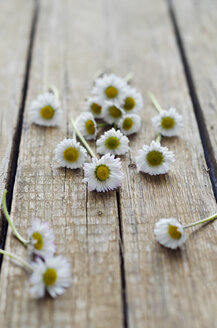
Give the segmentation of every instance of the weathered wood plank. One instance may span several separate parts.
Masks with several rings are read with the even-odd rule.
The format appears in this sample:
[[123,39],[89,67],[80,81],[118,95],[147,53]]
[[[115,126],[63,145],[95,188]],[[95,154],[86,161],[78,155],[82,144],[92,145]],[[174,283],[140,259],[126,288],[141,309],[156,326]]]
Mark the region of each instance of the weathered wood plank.
[[175,14],[179,31],[181,36],[190,71],[192,81],[196,100],[196,105],[199,117],[201,121],[204,121],[205,128],[201,127],[202,133],[206,143],[207,143],[207,152],[211,166],[211,173],[213,175],[213,182],[217,197],[217,138],[215,130],[215,124],[217,121],[217,100],[216,93],[217,85],[216,72],[217,50],[216,40],[217,28],[217,5],[216,1],[209,0],[205,2],[200,0],[198,1],[171,1]]
[[[64,296],[54,300],[47,299],[37,302],[31,299],[28,292],[28,282],[22,270],[5,259],[1,278],[0,313],[3,318],[2,325],[8,327],[122,327],[120,268],[118,243],[119,237],[117,207],[115,193],[104,194],[86,193],[86,188],[81,182],[82,172],[60,170],[55,167],[52,153],[56,143],[69,134],[67,117],[69,110],[75,114],[80,111],[83,98],[87,95],[92,77],[97,69],[106,67],[123,76],[129,71],[134,71],[134,84],[145,94],[150,89],[154,92],[163,106],[175,105],[185,118],[185,129],[182,137],[171,140],[166,139],[162,142],[176,152],[176,162],[168,177],[149,177],[135,172],[134,159],[136,151],[144,142],[149,143],[154,136],[149,119],[156,113],[147,99],[143,114],[143,128],[140,134],[132,138],[130,155],[123,159],[125,178],[120,194],[120,203],[128,308],[128,327],[144,327],[192,326],[197,327],[214,326],[216,297],[216,267],[214,258],[216,238],[216,222],[192,233],[182,251],[171,252],[159,246],[154,240],[153,227],[156,220],[161,217],[173,216],[178,217],[184,222],[189,222],[213,213],[216,207],[204,159],[196,122],[187,89],[182,68],[166,6],[162,1],[151,2],[147,0],[126,1],[88,2],[65,1],[63,6],[59,0],[42,1],[37,34],[21,146],[12,210],[12,216],[18,227],[24,231],[36,216],[50,221],[57,235],[57,245],[59,252],[66,253],[72,264],[73,283]],[[55,83],[59,89],[65,111],[63,123],[59,129],[42,129],[29,125],[28,107],[32,99],[50,84]],[[25,253],[9,232],[6,248],[19,254]]]
[[202,148],[192,105],[189,97],[182,66],[173,31],[167,12],[166,2],[137,0],[132,2],[120,1],[116,3],[112,18],[109,24],[113,31],[118,31],[118,40],[114,44],[113,48],[118,50],[118,56],[112,61],[114,72],[118,69],[121,60],[121,67],[134,72],[135,76],[134,84],[140,88],[144,96],[148,90],[153,90],[163,107],[175,106],[184,117],[184,130],[180,138],[163,139],[163,144],[175,152],[176,161],[168,176],[152,177],[142,174],[137,174],[134,166],[136,150],[140,148],[143,143],[149,143],[155,135],[149,121],[156,111],[146,98],[143,115],[143,128],[140,134],[131,139],[131,148],[129,156],[124,162],[125,180],[120,192],[120,202],[122,218],[122,222],[129,317],[129,327],[196,327],[216,327],[216,290],[217,286],[216,265],[216,234],[217,222],[188,233],[189,237],[185,247],[181,250],[175,251],[170,251],[160,246],[155,240],[153,232],[155,222],[162,217],[177,217],[183,222],[192,222],[216,212],[216,205],[204,159]]
[[[2,194],[10,172],[10,157],[12,157],[16,147],[17,147],[16,140],[13,140],[19,115],[19,111],[22,99],[22,89],[24,82],[27,56],[34,5],[32,1],[24,0],[17,1],[13,0],[11,1],[1,1],[0,28],[0,38],[1,42],[0,53],[0,91],[1,95],[0,100],[0,199],[2,198]],[[0,219],[0,232],[2,227],[2,216]]]
[[[25,231],[35,217],[49,221],[56,235],[58,253],[64,253],[71,263],[73,280],[72,286],[68,289],[64,295],[54,300],[48,299],[40,301],[32,300],[29,294],[27,278],[23,271],[4,258],[1,277],[1,294],[0,298],[1,314],[4,318],[2,324],[6,327],[95,327],[122,327],[122,309],[119,250],[119,230],[116,197],[115,191],[107,194],[91,193],[86,193],[86,185],[82,183],[83,171],[79,170],[74,171],[58,169],[54,160],[53,151],[57,143],[67,136],[71,136],[68,119],[69,112],[75,115],[80,113],[85,97],[89,94],[94,73],[106,63],[108,26],[104,22],[104,10],[102,1],[85,1],[79,2],[70,0],[62,2],[57,0],[41,1],[30,77],[27,104],[25,112],[19,160],[15,185],[12,209],[12,216],[19,230]],[[50,83],[55,84],[59,90],[64,112],[64,118],[60,128],[42,128],[30,125],[28,111],[30,103],[36,95],[46,90]],[[9,233],[7,238],[6,249],[23,255],[25,251]]]

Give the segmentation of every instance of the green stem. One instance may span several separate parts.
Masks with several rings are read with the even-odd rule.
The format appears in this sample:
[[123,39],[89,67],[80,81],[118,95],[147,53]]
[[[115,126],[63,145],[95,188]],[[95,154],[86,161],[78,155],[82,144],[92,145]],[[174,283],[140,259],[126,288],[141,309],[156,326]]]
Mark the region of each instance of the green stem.
[[133,73],[131,72],[130,72],[124,77],[124,81],[127,83],[130,83],[133,77]]
[[215,213],[215,214],[209,217],[193,223],[186,225],[183,227],[184,229],[195,226],[200,224],[205,223],[217,218],[217,213]]
[[158,135],[156,139],[156,142],[160,143],[161,141],[161,137],[162,139],[161,133],[158,133]]
[[55,85],[50,85],[48,89],[48,91],[54,94],[57,99],[59,99],[59,94],[58,90]]
[[31,271],[33,271],[32,265],[31,267],[26,261],[14,254],[3,250],[1,248],[0,250],[0,254],[9,256],[9,257],[14,259],[20,263],[20,264],[26,268]]
[[108,126],[110,125],[107,123],[98,123],[97,126],[98,128]]
[[147,93],[153,104],[159,113],[163,110],[162,109],[160,105],[154,95],[149,91],[147,92],[149,93]]
[[88,144],[80,132],[77,128],[73,119],[72,118],[71,116],[70,119],[73,129],[80,140],[89,153],[93,158],[97,158],[96,156],[89,145]]
[[6,198],[7,190],[4,190],[2,200],[2,206],[3,212],[14,234],[20,242],[21,242],[25,245],[26,245],[30,242],[26,240],[17,232],[17,231],[11,219],[7,210],[6,202]]
[[117,124],[115,122],[113,125],[115,130],[117,130]]

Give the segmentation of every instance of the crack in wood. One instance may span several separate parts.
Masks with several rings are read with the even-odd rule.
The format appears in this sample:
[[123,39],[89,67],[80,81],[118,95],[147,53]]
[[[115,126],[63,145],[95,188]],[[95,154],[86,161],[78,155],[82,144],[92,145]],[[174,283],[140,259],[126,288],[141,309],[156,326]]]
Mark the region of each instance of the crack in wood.
[[[7,207],[10,214],[13,195],[13,191],[17,169],[17,166],[19,154],[19,150],[22,133],[23,121],[23,117],[26,100],[28,89],[29,77],[31,66],[33,49],[37,23],[38,19],[39,9],[39,0],[34,0],[34,6],[31,24],[29,39],[29,43],[27,53],[26,64],[25,69],[24,80],[22,89],[22,93],[20,105],[18,113],[18,118],[14,134],[9,162],[8,176],[6,182],[6,189],[8,190],[7,195]],[[3,220],[2,221],[2,230],[0,242],[0,248],[4,249],[7,233],[8,224],[2,213]],[[0,257],[0,270],[2,263],[2,254]]]
[[185,48],[184,44],[179,28],[174,8],[173,7],[172,0],[167,0],[169,15],[174,31],[176,41],[178,49],[180,54],[181,60],[185,74],[186,79],[195,115],[202,144],[205,158],[207,166],[207,171],[209,174],[215,198],[217,201],[217,164],[215,160],[214,152],[209,135],[199,100],[195,86],[193,75],[190,67]]
[[119,245],[120,263],[121,283],[121,291],[122,301],[123,321],[123,326],[124,328],[128,328],[129,327],[128,322],[128,309],[127,292],[126,279],[125,268],[124,249],[123,239],[122,226],[121,208],[120,199],[120,192],[118,189],[116,192],[117,202],[118,216],[119,232],[120,238]]

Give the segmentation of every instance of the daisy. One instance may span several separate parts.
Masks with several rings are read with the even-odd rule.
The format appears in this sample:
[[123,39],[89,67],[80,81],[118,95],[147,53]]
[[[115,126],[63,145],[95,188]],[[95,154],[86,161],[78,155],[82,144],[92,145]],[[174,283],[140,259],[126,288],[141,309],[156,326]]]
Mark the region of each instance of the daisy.
[[142,97],[140,93],[136,91],[137,90],[128,86],[125,90],[125,95],[123,101],[123,109],[128,113],[137,113],[142,109],[143,105],[143,101]]
[[84,173],[85,177],[82,182],[87,182],[89,191],[95,190],[98,192],[103,192],[115,189],[121,185],[121,181],[123,177],[123,174],[121,168],[121,162],[119,158],[115,158],[114,155],[107,154],[99,159],[93,158],[91,163],[84,163]]
[[124,113],[123,109],[116,103],[118,102],[112,102],[108,101],[104,103],[103,110],[103,117],[104,121],[110,124],[117,124],[122,117]]
[[55,151],[54,151],[56,158],[57,162],[63,167],[65,167],[71,169],[76,169],[82,167],[83,164],[86,158],[86,149],[80,145],[80,143],[72,139],[65,139],[59,143],[56,147]]
[[96,95],[95,97],[91,97],[87,100],[86,105],[86,110],[92,113],[92,115],[96,118],[101,118],[103,117],[102,108],[102,104],[98,97]]
[[41,222],[38,218],[33,221],[32,227],[27,231],[30,242],[33,247],[33,253],[42,257],[51,256],[55,253],[55,243],[54,245],[55,237],[52,229],[50,229],[48,223],[46,222]]
[[175,249],[185,243],[187,237],[184,231],[184,227],[180,224],[178,220],[174,218],[168,218],[170,219],[161,218],[155,225],[154,231],[157,241],[164,246],[173,249]]
[[86,112],[84,113],[80,114],[76,121],[76,125],[78,129],[84,137],[88,140],[95,139],[97,134],[97,126],[93,116],[90,112]]
[[119,127],[123,134],[128,135],[130,135],[138,132],[141,127],[141,119],[139,115],[135,114],[127,114],[122,117],[118,123],[118,127]]
[[100,154],[105,154],[109,153],[115,155],[122,155],[126,153],[127,152],[129,147],[128,148],[129,139],[120,132],[119,130],[117,131],[113,128],[103,134],[97,141],[96,143],[97,147],[97,152]]
[[102,103],[107,100],[117,101],[118,103],[122,103],[124,98],[125,92],[125,90],[127,86],[126,82],[121,78],[115,75],[116,74],[112,74],[108,75],[106,73],[103,77],[96,79],[94,87],[91,93],[95,95],[99,98]]
[[168,172],[171,166],[174,161],[174,156],[173,152],[169,151],[167,147],[162,147],[159,142],[153,141],[152,141],[150,145],[151,146],[145,145],[143,145],[143,148],[138,151],[138,155],[136,158],[136,162],[138,171],[143,171],[141,172],[147,173],[151,175],[155,175],[164,174]]
[[157,133],[161,133],[163,136],[167,136],[170,137],[178,135],[179,131],[183,124],[183,120],[181,115],[177,113],[176,109],[175,108],[171,108],[168,110],[162,110],[158,115],[153,118],[152,119],[152,123],[154,128]]
[[58,99],[53,93],[49,92],[48,92],[38,96],[32,103],[30,107],[30,116],[31,122],[38,125],[47,126],[54,126],[59,125],[62,112],[60,108],[60,103]]
[[30,278],[30,284],[32,285],[30,291],[36,298],[42,298],[45,294],[46,290],[54,299],[58,295],[63,294],[66,287],[69,287],[71,280],[70,267],[68,261],[64,257],[60,256],[55,257],[49,257],[44,261],[37,257],[36,262],[32,263],[33,272]]

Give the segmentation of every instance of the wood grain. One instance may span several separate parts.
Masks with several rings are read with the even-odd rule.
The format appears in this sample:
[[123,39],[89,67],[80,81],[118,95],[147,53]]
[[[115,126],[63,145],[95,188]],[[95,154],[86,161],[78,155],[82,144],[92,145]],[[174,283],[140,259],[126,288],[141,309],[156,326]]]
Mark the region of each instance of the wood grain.
[[[71,264],[73,281],[71,286],[62,297],[53,300],[49,298],[39,301],[31,299],[27,277],[21,269],[15,266],[5,259],[3,265],[1,277],[1,316],[4,316],[2,325],[6,327],[94,327],[122,327],[122,307],[120,274],[118,218],[115,191],[107,194],[87,193],[86,185],[82,183],[83,171],[78,169],[73,171],[56,168],[53,152],[55,147],[63,138],[72,136],[68,120],[69,112],[76,116],[81,112],[85,97],[89,95],[94,73],[105,64],[105,52],[98,53],[99,49],[106,49],[106,35],[108,28],[104,23],[103,16],[103,9],[101,1],[95,1],[93,9],[89,1],[78,2],[64,1],[64,7],[60,0],[41,1],[29,86],[29,89],[25,111],[23,129],[12,209],[12,216],[18,229],[24,232],[31,224],[35,217],[49,221],[56,235],[58,253],[66,255]],[[56,85],[59,90],[64,114],[60,128],[46,128],[30,125],[29,121],[28,112],[31,101],[40,93],[46,90],[51,83]],[[5,249],[24,255],[25,251],[9,232]]]
[[[1,1],[0,28],[0,37],[1,41],[0,54],[0,127],[0,200],[6,183],[9,178],[11,167],[11,159],[15,150],[17,147],[17,140],[14,140],[17,123],[22,99],[23,87],[25,76],[25,72],[27,56],[33,11],[33,4],[31,1],[23,0],[18,1],[14,0],[9,1]],[[0,217],[0,232],[2,228],[2,217]]]
[[[145,96],[147,90],[152,90],[164,109],[174,105],[184,118],[184,129],[180,138],[163,139],[162,144],[175,152],[176,162],[168,175],[159,177],[152,177],[142,174],[137,174],[134,163],[136,152],[144,143],[149,143],[155,136],[149,120],[156,113],[146,96],[143,114],[143,127],[141,133],[131,139],[131,149],[128,158],[123,159],[125,176],[124,182],[120,192],[120,201],[124,248],[128,309],[128,317],[129,327],[199,327],[216,327],[216,293],[217,281],[215,257],[217,239],[216,234],[217,222],[208,225],[188,232],[188,239],[186,245],[182,250],[170,251],[162,247],[156,243],[153,232],[155,222],[162,217],[175,217],[186,223],[192,222],[216,212],[216,205],[204,159],[203,152],[191,103],[188,93],[173,30],[167,15],[167,5],[159,1],[152,2],[146,1],[126,2],[122,1],[117,4],[112,19],[113,30],[118,30],[120,35],[115,48],[118,47],[122,65],[133,71],[135,76],[134,82]],[[118,58],[113,64],[115,71],[119,65]],[[136,24],[127,24],[135,17]]]
[[211,174],[213,174],[213,183],[217,194],[217,138],[215,130],[215,125],[217,121],[217,100],[216,93],[217,85],[216,72],[217,50],[216,40],[217,28],[217,18],[216,13],[217,9],[217,5],[216,1],[209,0],[205,2],[200,0],[198,1],[172,1],[172,3],[176,18],[179,31],[182,37],[183,46],[190,69],[191,79],[193,80],[196,102],[196,110],[199,112],[200,120],[205,122],[205,130],[202,125],[202,133],[204,138],[207,143],[207,152],[212,165],[211,170]]
[[[47,298],[38,302],[30,297],[28,280],[22,269],[4,258],[0,286],[0,314],[2,327],[60,328],[77,327],[99,328],[116,327],[132,328],[155,327],[216,327],[216,301],[217,273],[215,259],[217,222],[189,231],[187,243],[181,250],[169,251],[156,243],[153,233],[154,224],[160,217],[177,217],[185,224],[207,216],[217,210],[206,166],[194,113],[189,96],[184,74],[166,2],[142,0],[124,1],[79,1],[64,0],[64,7],[59,0],[41,1],[26,107],[12,209],[12,218],[23,235],[35,217],[49,221],[56,234],[58,253],[64,253],[71,263],[73,280],[72,285],[64,295],[54,300]],[[145,105],[142,112],[143,126],[139,134],[130,138],[131,149],[126,158],[122,158],[125,177],[117,199],[115,192],[103,194],[87,192],[86,187],[82,182],[83,170],[71,171],[57,168],[53,156],[53,150],[58,142],[71,134],[68,118],[69,113],[78,114],[82,110],[83,100],[89,93],[93,76],[100,69],[108,69],[124,77],[131,70],[134,74],[133,84],[144,94]],[[150,123],[151,117],[156,113],[146,96],[147,89],[153,91],[163,107],[175,106],[184,117],[185,126],[181,138],[165,139],[161,143],[175,152],[176,161],[168,176],[152,177],[136,172],[134,159],[137,150],[145,143],[150,143],[155,136]],[[32,99],[47,88],[50,83],[56,84],[60,92],[64,115],[60,128],[45,128],[30,125],[28,111]],[[25,251],[8,231],[6,250],[25,256]],[[125,324],[123,318],[123,299],[124,291],[127,302]],[[119,254],[120,236],[123,244],[121,248],[124,256],[122,264]],[[127,289],[123,291],[123,278]],[[121,220],[121,231],[119,231],[119,220]]]

